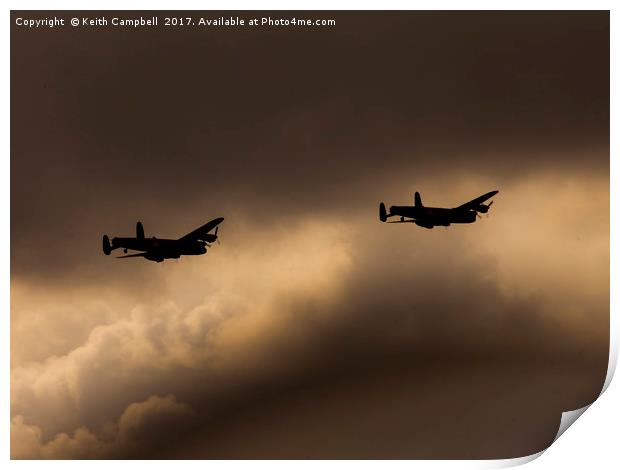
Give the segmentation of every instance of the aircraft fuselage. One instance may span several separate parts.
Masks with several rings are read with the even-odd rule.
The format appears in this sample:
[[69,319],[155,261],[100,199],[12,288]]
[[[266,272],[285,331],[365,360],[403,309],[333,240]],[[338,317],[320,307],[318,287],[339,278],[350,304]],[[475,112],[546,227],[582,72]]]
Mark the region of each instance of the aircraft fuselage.
[[422,223],[427,222],[427,225],[440,226],[448,226],[454,223],[468,224],[476,221],[476,211],[472,210],[460,210],[449,208],[442,208],[422,206],[390,206],[389,211],[389,216],[397,216],[414,219]]
[[119,248],[157,253],[157,257],[166,259],[171,258],[178,258],[183,255],[198,255],[206,253],[206,243],[194,240],[188,241],[182,241],[174,239],[166,239],[153,237],[149,238],[123,237],[114,237],[111,241],[111,249]]

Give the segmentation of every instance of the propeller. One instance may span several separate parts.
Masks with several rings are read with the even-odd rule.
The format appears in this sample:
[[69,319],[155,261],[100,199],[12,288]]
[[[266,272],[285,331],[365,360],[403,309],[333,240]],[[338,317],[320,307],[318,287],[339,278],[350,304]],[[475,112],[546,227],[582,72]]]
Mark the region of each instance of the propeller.
[[489,210],[492,205],[494,201],[491,201],[487,206],[487,210],[486,215],[487,219],[489,216]]
[[[214,234],[217,238],[219,227],[218,225],[215,229],[215,230]],[[217,239],[216,237],[216,241],[219,246],[221,244],[219,240],[219,236]]]
[[477,218],[481,218],[480,214],[479,213],[481,212],[486,214],[487,218],[489,217],[489,210],[493,203],[493,201],[491,201],[488,205],[480,204],[480,205],[476,210],[475,208]]

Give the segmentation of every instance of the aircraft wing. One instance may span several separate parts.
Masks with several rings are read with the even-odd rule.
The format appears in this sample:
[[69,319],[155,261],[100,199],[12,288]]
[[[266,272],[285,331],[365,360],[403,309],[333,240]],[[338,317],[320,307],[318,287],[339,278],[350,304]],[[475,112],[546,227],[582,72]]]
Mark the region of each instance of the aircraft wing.
[[495,195],[500,191],[494,190],[478,197],[458,207],[454,208],[456,210],[464,210],[473,209],[478,206],[485,201]]
[[184,241],[184,242],[192,240],[199,240],[207,234],[224,220],[224,218],[216,218],[202,226],[184,236],[179,239],[179,241]]

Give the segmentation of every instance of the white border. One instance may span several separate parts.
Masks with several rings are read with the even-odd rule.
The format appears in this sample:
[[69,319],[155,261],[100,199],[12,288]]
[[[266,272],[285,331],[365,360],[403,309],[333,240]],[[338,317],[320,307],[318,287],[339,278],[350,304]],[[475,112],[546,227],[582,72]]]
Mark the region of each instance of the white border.
[[[480,0],[464,2],[455,0],[423,1],[384,0],[380,2],[365,0],[358,1],[328,0],[302,1],[265,0],[211,1],[181,0],[170,2],[159,0],[144,2],[133,0],[92,1],[86,5],[75,0],[55,1],[20,1],[9,0],[3,16],[2,63],[7,65],[1,79],[4,91],[2,95],[3,123],[2,129],[3,155],[0,165],[0,220],[4,228],[0,232],[0,254],[2,261],[0,294],[4,306],[0,331],[3,348],[3,371],[0,392],[2,419],[5,424],[1,429],[1,449],[5,461],[10,459],[9,440],[10,402],[9,395],[10,359],[10,314],[10,261],[10,170],[9,157],[10,89],[8,67],[10,60],[10,10],[261,10],[513,10],[610,10],[611,36],[611,85],[618,82],[618,10],[611,1],[562,1],[544,0],[500,1]],[[616,365],[618,353],[618,295],[611,288],[611,332],[610,364],[604,388],[605,393],[592,405],[576,412],[563,414],[563,422],[571,422],[588,408],[579,425],[574,426],[545,452],[518,459],[487,461],[254,461],[175,461],[173,465],[204,466],[232,469],[247,465],[260,469],[287,468],[315,468],[319,465],[334,469],[353,464],[357,468],[374,468],[387,466],[391,468],[409,468],[413,465],[428,468],[480,468],[513,466],[529,462],[542,454],[530,467],[541,465],[580,469],[585,465],[607,468],[616,467],[620,460],[616,451],[617,443],[618,418],[620,414],[620,389],[616,382],[610,385]],[[618,94],[612,85],[610,99],[611,112],[610,217],[611,231],[610,246],[611,286],[618,286],[618,250],[614,244],[618,239],[618,182],[617,145],[618,127],[614,110],[618,110]],[[60,468],[85,465],[80,461],[45,462],[11,461],[9,465],[28,466],[44,465]],[[158,467],[173,464],[165,461],[149,461],[146,465]],[[101,468],[109,464],[105,460],[88,463]],[[114,465],[136,465],[131,461],[118,461]]]

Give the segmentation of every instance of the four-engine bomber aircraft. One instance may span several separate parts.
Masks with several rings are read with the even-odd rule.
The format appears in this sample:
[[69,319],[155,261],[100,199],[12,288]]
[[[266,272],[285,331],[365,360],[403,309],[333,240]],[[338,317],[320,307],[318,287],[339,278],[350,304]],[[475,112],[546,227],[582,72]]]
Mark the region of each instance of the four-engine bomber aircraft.
[[431,229],[436,226],[448,226],[455,223],[474,223],[479,216],[478,213],[487,213],[493,203],[492,201],[486,205],[482,203],[497,194],[499,190],[494,190],[476,198],[460,206],[453,208],[439,208],[423,206],[420,194],[416,191],[415,196],[414,206],[391,206],[387,214],[384,202],[380,203],[379,212],[379,217],[382,222],[386,222],[389,217],[396,216],[400,216],[400,220],[387,222],[390,223],[414,223],[419,226],[424,228]]
[[[225,219],[220,217],[212,220],[199,228],[178,239],[162,239],[154,237],[146,238],[141,221],[136,224],[136,237],[114,237],[111,241],[107,235],[103,235],[103,250],[106,255],[110,255],[113,250],[120,248],[126,253],[130,249],[142,252],[116,257],[121,258],[141,257],[156,262],[161,262],[165,259],[177,259],[184,255],[198,255],[205,254],[210,244],[218,240],[218,226]],[[466,203],[454,208],[445,208],[427,207],[423,205],[420,194],[415,192],[414,206],[390,206],[389,214],[386,210],[385,204],[381,202],[379,208],[379,217],[381,222],[396,223],[414,223],[419,226],[429,229],[439,226],[449,226],[456,223],[468,224],[476,221],[480,213],[488,213],[493,201],[483,204],[487,200],[496,195],[500,191],[494,190],[480,196]],[[388,217],[400,216],[400,220],[388,221]],[[215,228],[214,234],[209,232]]]
[[[136,229],[136,237],[113,237],[111,243],[107,235],[103,235],[103,250],[106,255],[110,255],[112,250],[119,248],[123,248],[126,254],[129,249],[143,252],[116,257],[119,258],[144,257],[145,259],[157,262],[161,262],[165,259],[177,259],[184,255],[197,255],[206,254],[208,245],[218,240],[218,226],[225,218],[216,218],[195,230],[178,239],[145,238],[144,230],[141,222],[137,222]],[[215,227],[215,231],[213,234],[209,233]]]

